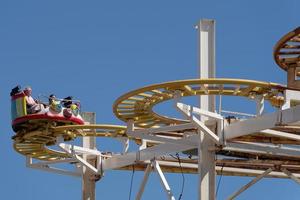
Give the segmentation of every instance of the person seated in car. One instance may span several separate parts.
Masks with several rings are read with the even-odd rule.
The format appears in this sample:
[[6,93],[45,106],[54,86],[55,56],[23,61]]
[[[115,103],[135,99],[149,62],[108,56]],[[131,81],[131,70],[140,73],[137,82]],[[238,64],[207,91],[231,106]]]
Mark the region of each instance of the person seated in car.
[[24,91],[26,103],[27,109],[28,114],[33,114],[45,109],[44,105],[39,103],[38,102],[38,101],[34,99],[31,95],[32,94],[32,90],[31,87],[27,86],[29,87],[25,87]]
[[71,96],[67,96],[69,97],[65,97],[62,101],[63,106],[67,108],[70,108],[73,102],[72,101],[73,97]]

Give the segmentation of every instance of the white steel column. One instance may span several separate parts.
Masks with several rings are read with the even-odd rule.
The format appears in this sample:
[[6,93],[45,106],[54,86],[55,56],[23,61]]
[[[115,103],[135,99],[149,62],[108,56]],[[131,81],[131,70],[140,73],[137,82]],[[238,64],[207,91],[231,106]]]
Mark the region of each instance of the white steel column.
[[[198,150],[198,155],[199,159],[198,161],[199,183],[199,193],[198,200],[215,200],[215,152],[208,150],[212,147],[214,147],[214,142],[207,135],[200,131],[199,130],[200,140]],[[200,78],[215,78],[215,21],[213,20],[204,19],[200,20],[197,26],[198,32],[199,60]],[[200,98],[200,108],[204,110],[215,112],[215,96],[209,95],[202,95]],[[208,118],[204,116],[201,116],[201,121],[205,122]]]
[[[94,173],[89,170],[84,166],[82,168],[83,172],[82,181],[82,200],[95,200],[95,179],[91,178],[95,176]],[[83,148],[94,149],[96,148],[96,141],[95,137],[83,137],[82,141],[83,143]],[[83,113],[83,117],[87,124],[95,124],[96,120],[95,113]],[[97,158],[93,157],[92,158],[87,155],[83,154],[83,159],[93,166],[96,166],[96,159]]]

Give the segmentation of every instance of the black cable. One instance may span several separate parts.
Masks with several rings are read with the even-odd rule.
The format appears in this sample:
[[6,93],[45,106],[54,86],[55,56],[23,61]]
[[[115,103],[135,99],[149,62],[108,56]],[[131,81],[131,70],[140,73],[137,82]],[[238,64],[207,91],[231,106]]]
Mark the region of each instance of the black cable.
[[220,184],[223,174],[224,163],[221,168],[219,181],[218,182],[217,186],[216,195],[215,195],[217,199],[217,197],[218,193]]
[[176,156],[178,160],[182,176],[182,185],[181,192],[179,196],[178,200],[181,200],[183,194],[185,183],[185,178],[181,164],[181,162],[180,158],[179,153],[176,153]]
[[132,173],[130,187],[129,196],[129,200],[131,199],[132,188],[133,184],[133,179],[135,171],[134,165],[132,165]]
[[172,158],[177,159],[178,159],[179,165],[181,170],[182,178],[182,185],[181,192],[179,196],[178,200],[181,200],[183,194],[185,183],[185,178],[182,167],[181,162],[181,160],[179,154],[180,153],[176,153],[176,158],[174,155],[170,154],[169,154]]

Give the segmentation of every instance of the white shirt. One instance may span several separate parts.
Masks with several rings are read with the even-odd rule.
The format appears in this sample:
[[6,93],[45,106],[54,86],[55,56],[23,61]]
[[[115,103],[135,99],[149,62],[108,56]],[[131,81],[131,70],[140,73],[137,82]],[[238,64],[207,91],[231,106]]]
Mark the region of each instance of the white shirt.
[[25,96],[26,101],[28,105],[32,106],[37,104],[34,99],[30,96]]

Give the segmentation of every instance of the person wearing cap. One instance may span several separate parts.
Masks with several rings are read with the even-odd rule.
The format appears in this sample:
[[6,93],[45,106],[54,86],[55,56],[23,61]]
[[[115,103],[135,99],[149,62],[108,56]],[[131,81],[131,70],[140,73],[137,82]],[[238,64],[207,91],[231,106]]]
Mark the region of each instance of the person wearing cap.
[[27,86],[28,87],[25,87],[24,91],[26,103],[27,106],[27,110],[28,114],[33,114],[38,112],[44,109],[45,109],[43,104],[36,103],[38,102],[31,96],[32,92],[32,91],[31,87]]

